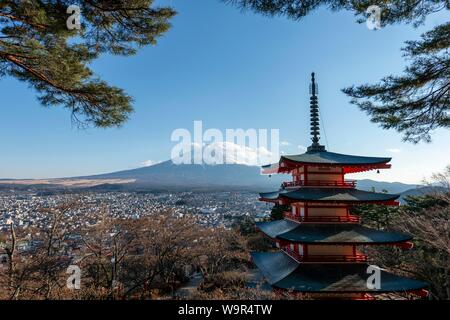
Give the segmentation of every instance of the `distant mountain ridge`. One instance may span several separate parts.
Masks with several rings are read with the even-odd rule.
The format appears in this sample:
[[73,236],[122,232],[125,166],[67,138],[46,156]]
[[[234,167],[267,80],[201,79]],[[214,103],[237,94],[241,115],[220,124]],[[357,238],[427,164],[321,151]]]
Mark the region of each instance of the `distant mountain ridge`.
[[[35,189],[62,188],[69,190],[75,188],[94,191],[149,190],[186,190],[247,189],[254,191],[270,191],[278,189],[283,181],[287,181],[291,179],[290,175],[282,174],[269,176],[260,174],[260,167],[238,164],[204,165],[196,164],[184,164],[176,165],[169,160],[150,166],[127,170],[95,175],[56,179],[36,180],[6,180],[0,181],[0,188],[23,189],[33,185]],[[363,190],[381,192],[385,191],[396,194],[416,194],[427,193],[431,191],[424,186],[394,182],[385,182],[366,179],[357,181],[357,188]]]
[[399,194],[409,190],[423,187],[423,185],[408,184],[399,182],[387,182],[379,181],[368,179],[362,179],[357,181],[357,188],[363,190],[371,191],[373,188],[377,192],[383,192],[385,189],[389,193]]
[[[182,164],[178,165],[174,164],[170,161],[166,161],[151,166],[128,170],[90,176],[77,177],[83,179],[135,179],[134,184],[152,186],[184,187],[195,186],[224,186],[259,187],[264,189],[271,188],[278,188],[282,182],[291,180],[290,175],[282,174],[269,176],[260,174],[260,167],[237,164],[210,165],[190,164]],[[370,190],[374,189],[378,192],[385,190],[391,193],[399,194],[410,189],[415,189],[417,185],[398,182],[385,182],[366,179],[358,180],[357,187],[362,190]]]
[[150,166],[140,168],[109,173],[90,176],[76,177],[83,179],[136,179],[134,183],[139,185],[176,187],[221,186],[228,186],[232,187],[240,186],[245,187],[262,186],[266,185],[272,187],[279,186],[286,177],[274,176],[270,177],[260,174],[260,168],[255,166],[251,166],[240,164],[225,164],[217,165],[195,164],[175,164],[169,160]]

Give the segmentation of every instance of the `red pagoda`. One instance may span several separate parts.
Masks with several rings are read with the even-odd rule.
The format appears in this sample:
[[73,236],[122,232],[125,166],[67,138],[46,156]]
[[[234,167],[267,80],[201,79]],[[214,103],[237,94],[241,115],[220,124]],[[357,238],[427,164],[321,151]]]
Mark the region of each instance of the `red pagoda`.
[[284,219],[268,222],[257,223],[258,229],[273,241],[279,251],[275,252],[252,252],[252,259],[268,283],[276,290],[288,290],[294,293],[305,293],[314,298],[374,299],[374,295],[388,292],[409,293],[425,297],[427,284],[421,281],[397,276],[381,270],[379,286],[367,286],[367,279],[372,275],[368,271],[368,257],[358,250],[361,246],[376,245],[395,245],[405,249],[412,248],[411,236],[403,234],[377,230],[361,226],[359,216],[350,214],[350,206],[357,204],[376,204],[396,206],[399,195],[364,191],[356,189],[356,181],[345,179],[345,174],[390,168],[390,158],[357,156],[341,154],[326,151],[324,146],[319,144],[319,114],[316,82],[312,72],[312,82],[310,86],[310,107],[312,143],[304,154],[281,157],[278,163],[262,167],[264,174],[287,173],[292,174],[292,181],[283,183],[279,191],[260,194],[260,200],[277,204],[290,206],[291,210],[284,213]]

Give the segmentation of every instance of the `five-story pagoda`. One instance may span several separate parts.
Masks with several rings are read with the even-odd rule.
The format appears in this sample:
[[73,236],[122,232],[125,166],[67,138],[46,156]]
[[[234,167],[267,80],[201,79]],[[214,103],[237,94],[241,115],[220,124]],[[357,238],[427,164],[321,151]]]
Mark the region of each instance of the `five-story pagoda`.
[[411,237],[404,234],[376,230],[360,225],[359,217],[350,214],[350,206],[358,204],[398,205],[398,195],[363,191],[356,189],[356,181],[345,180],[345,174],[390,168],[390,158],[356,156],[328,152],[319,142],[319,114],[317,96],[317,86],[312,72],[312,82],[310,88],[310,106],[312,143],[305,154],[280,157],[279,163],[263,166],[263,174],[292,173],[292,181],[283,183],[279,191],[260,194],[260,200],[290,206],[291,210],[284,213],[284,219],[276,221],[257,223],[258,229],[272,240],[280,250],[276,252],[254,252],[251,257],[268,283],[275,289],[309,294],[312,298],[329,298],[370,299],[376,294],[392,292],[410,293],[426,296],[426,283],[381,271],[379,286],[367,286],[367,278],[372,275],[368,270],[368,257],[358,250],[361,246],[374,245],[395,245],[406,249],[412,246]]

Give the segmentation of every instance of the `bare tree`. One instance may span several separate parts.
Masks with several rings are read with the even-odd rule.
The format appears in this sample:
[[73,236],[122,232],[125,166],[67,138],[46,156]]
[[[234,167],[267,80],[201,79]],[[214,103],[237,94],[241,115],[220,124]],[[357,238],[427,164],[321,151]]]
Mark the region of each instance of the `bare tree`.
[[406,198],[407,203],[398,209],[398,213],[388,226],[392,229],[410,234],[414,237],[414,249],[406,251],[393,247],[371,249],[376,262],[398,273],[412,275],[429,283],[432,297],[438,299],[450,299],[450,191],[449,187],[450,167],[449,165],[444,172],[433,175],[433,186],[440,186],[431,194]]

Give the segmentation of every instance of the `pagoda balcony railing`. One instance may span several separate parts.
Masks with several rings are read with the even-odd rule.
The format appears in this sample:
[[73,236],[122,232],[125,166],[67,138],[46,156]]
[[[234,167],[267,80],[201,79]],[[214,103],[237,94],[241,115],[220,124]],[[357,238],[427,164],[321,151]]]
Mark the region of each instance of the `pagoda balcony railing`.
[[298,187],[306,186],[315,187],[332,187],[351,188],[355,188],[358,181],[354,180],[335,181],[323,180],[311,180],[305,181],[303,180],[299,180],[297,181],[284,182],[282,185],[283,188]]
[[368,262],[368,258],[365,254],[347,255],[302,255],[288,247],[285,247],[281,249],[287,254],[299,262],[306,263],[364,263]]
[[338,216],[309,216],[307,217],[295,215],[290,212],[284,212],[284,216],[286,219],[293,220],[299,222],[325,223],[341,223],[339,222],[346,223],[360,223],[360,219],[359,217],[354,215]]

